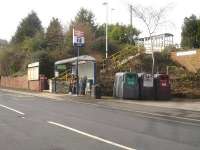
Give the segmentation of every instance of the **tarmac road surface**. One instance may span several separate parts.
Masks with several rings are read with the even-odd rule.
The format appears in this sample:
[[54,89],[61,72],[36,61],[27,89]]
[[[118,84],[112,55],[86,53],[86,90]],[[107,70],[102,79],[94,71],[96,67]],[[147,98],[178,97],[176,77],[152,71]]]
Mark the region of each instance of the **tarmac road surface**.
[[193,122],[177,119],[158,117],[151,115],[117,109],[113,109],[108,107],[104,107],[100,105],[96,105],[80,103],[76,103],[69,101],[58,101],[46,98],[35,97],[35,96],[0,91],[0,149],[3,150],[200,150],[200,119]]

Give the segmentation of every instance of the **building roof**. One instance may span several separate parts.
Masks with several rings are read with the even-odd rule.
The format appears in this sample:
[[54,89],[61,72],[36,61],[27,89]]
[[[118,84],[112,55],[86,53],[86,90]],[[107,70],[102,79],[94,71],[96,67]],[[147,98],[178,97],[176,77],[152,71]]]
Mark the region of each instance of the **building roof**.
[[28,68],[38,67],[39,66],[39,62],[33,62],[35,63],[28,64]]
[[[173,34],[169,33],[162,33],[164,34],[152,35],[152,37],[159,37],[164,35],[165,37],[174,36]],[[143,40],[145,38],[151,38],[149,37],[144,37],[142,38],[137,39],[139,40]]]
[[[74,58],[70,58],[61,60],[55,62],[55,65],[65,64],[69,63],[73,63],[77,61],[77,57],[72,57]],[[95,62],[97,60],[93,57],[88,55],[81,55],[83,56],[79,56],[78,59],[80,61],[91,61]]]

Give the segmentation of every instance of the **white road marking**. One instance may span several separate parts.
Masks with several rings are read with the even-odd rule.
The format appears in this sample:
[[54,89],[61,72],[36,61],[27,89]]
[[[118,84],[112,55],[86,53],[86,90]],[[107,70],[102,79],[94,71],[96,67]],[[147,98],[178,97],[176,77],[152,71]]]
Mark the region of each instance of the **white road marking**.
[[[141,114],[152,115],[156,117],[150,117],[144,116],[142,117],[148,118],[155,119],[159,120],[160,119],[172,122],[180,123],[183,124],[196,125],[196,124],[184,122],[173,120],[168,119],[164,118],[155,118],[158,117],[167,117],[173,119],[180,119],[188,121],[191,121],[200,122],[200,119],[188,118],[184,117],[180,117],[172,115],[172,116],[155,113],[153,113],[142,111],[130,111],[125,109],[121,109],[123,110],[131,112],[135,112]],[[70,99],[71,100],[66,100],[69,102],[81,104],[96,106],[98,107],[101,106],[101,102],[99,106],[99,104],[95,104],[86,102],[74,101]],[[57,101],[58,99],[56,98],[55,98],[48,96],[49,97],[38,95],[34,95],[30,93],[23,92],[24,95],[36,96],[37,97],[53,99],[52,102],[53,100]],[[0,89],[0,91],[4,91],[8,92],[6,91],[17,93],[19,92],[11,90],[4,89]],[[172,109],[183,110],[193,111],[194,110],[186,109],[178,108],[174,108]],[[111,106],[109,106],[113,109],[119,110],[121,110],[115,107]],[[136,103],[135,104],[139,105],[143,105],[145,104],[140,104]],[[110,107],[104,106],[105,108],[109,108]],[[158,106],[153,106],[156,107],[160,107]],[[165,107],[168,108],[172,108],[170,107]],[[62,101],[62,99],[59,99],[60,100]]]
[[136,149],[125,146],[111,141],[98,137],[82,131],[72,128],[68,126],[62,125],[62,124],[50,121],[47,121],[48,123],[62,128],[75,132],[80,134],[91,138],[105,143],[118,147],[126,150],[136,150]]
[[2,107],[17,113],[21,115],[26,115],[24,113],[15,109],[8,107],[4,105],[0,104],[0,107]]

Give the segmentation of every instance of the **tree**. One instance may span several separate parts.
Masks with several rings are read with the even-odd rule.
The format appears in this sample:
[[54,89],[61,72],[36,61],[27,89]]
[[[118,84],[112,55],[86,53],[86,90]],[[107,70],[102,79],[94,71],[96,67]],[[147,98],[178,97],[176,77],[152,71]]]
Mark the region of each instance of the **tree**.
[[199,48],[200,46],[200,19],[198,19],[195,15],[191,15],[188,19],[187,16],[184,20],[184,25],[183,23],[181,37],[182,37],[181,42],[181,46],[187,48]]
[[45,50],[40,50],[42,51],[37,51],[33,53],[32,52],[31,58],[32,62],[34,62],[39,61],[40,63],[40,67],[44,69],[42,69],[40,70],[40,74],[44,74],[46,77],[51,78],[52,78],[54,74],[53,75],[54,71],[54,61],[56,61],[52,58],[51,58],[49,54],[50,54],[49,52]]
[[61,24],[57,18],[52,18],[52,19],[47,29],[46,35],[46,39],[47,49],[52,50],[54,50],[59,49],[59,50],[63,49],[64,42],[64,38],[63,29]]
[[19,71],[20,70],[22,65],[23,65],[24,57],[25,56],[23,52],[16,51],[16,50],[11,47],[7,47],[2,50],[4,51],[0,51],[0,71],[1,75],[10,75],[15,73]]
[[101,24],[103,25],[98,25],[95,33],[96,38],[98,38],[104,36],[105,36],[105,24]]
[[91,27],[93,31],[95,31],[97,27],[95,24],[95,17],[93,13],[93,12],[90,11],[84,8],[81,8],[78,12],[73,23],[76,24],[87,24]]
[[[136,36],[138,36],[140,32],[141,31],[139,31],[135,28],[133,28],[130,26],[125,25],[116,23],[117,24],[108,25],[108,36],[109,40],[113,40],[121,43],[122,44],[126,44],[131,43],[131,37]],[[101,24],[103,25],[98,26],[96,32],[96,38],[103,37],[105,36],[105,24]]]
[[[100,52],[103,56],[105,52],[105,37],[100,37],[96,39],[95,40],[92,44],[91,49],[92,47],[92,50]],[[108,50],[109,55],[111,55],[119,50],[119,42],[114,40],[109,40],[108,46],[109,48],[109,52]]]
[[32,38],[28,37],[27,36],[21,44],[21,49],[24,50],[24,51],[29,53],[44,49],[45,47],[46,49],[46,45],[44,37],[44,33],[39,33],[39,32]]
[[87,54],[91,49],[92,43],[94,42],[95,38],[96,26],[94,20],[94,14],[92,12],[87,10],[88,9],[81,8],[75,17],[75,18],[71,23],[69,27],[69,29],[66,34],[66,43],[70,48],[72,52],[74,49],[72,43],[72,32],[73,28],[77,30],[80,30],[84,32],[85,41],[85,45],[80,52],[82,54]]
[[19,25],[15,34],[12,38],[12,42],[15,44],[19,44],[24,41],[26,37],[32,38],[33,37],[39,32],[43,32],[43,28],[41,24],[41,22],[37,15],[33,10],[27,17],[25,17]]
[[73,46],[72,43],[72,34],[73,34],[72,32],[73,28],[77,30],[83,31],[84,33],[85,42],[85,46],[82,48],[81,49],[80,54],[88,54],[90,52],[92,43],[94,42],[95,38],[95,34],[92,30],[92,29],[88,24],[80,23],[79,24],[75,24],[71,25],[69,31],[68,30],[66,37],[67,35],[66,39],[67,41],[67,45],[70,45],[71,49],[73,49],[72,46]]
[[132,36],[137,36],[139,35],[139,31],[135,28],[133,28],[130,26],[115,24],[117,25],[110,25],[109,28],[109,32],[108,34],[110,39],[118,41],[122,43],[131,43],[131,39],[129,39],[134,37]]
[[151,7],[136,6],[138,7],[133,7],[132,9],[136,17],[143,22],[144,26],[145,25],[149,35],[151,43],[152,59],[152,74],[154,74],[154,67],[155,63],[154,52],[154,48],[152,36],[155,33],[159,26],[163,24],[166,13],[169,8],[169,7],[166,6],[161,8],[158,10],[155,9]]

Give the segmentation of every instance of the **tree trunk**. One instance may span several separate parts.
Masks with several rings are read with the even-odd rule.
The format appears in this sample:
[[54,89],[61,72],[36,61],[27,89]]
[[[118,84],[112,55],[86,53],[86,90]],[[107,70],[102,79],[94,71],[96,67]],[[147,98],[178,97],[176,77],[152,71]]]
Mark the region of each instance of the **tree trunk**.
[[151,49],[152,53],[151,52],[152,60],[152,75],[154,75],[154,70],[155,60],[154,55],[153,42],[152,35],[150,34],[151,45]]

